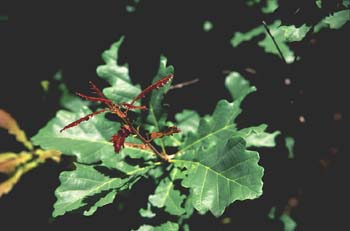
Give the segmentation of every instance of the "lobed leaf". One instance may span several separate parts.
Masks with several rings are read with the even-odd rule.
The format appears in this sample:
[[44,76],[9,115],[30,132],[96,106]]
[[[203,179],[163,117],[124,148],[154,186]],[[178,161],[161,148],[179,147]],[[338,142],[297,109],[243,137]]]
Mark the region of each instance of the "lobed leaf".
[[[75,210],[84,207],[90,208],[84,212],[84,215],[91,215],[95,212],[97,208],[112,202],[117,192],[125,189],[131,187],[134,183],[140,179],[140,175],[142,171],[137,172],[132,176],[124,178],[111,178],[100,173],[92,166],[84,165],[75,163],[76,169],[72,171],[64,172],[60,174],[60,186],[56,189],[55,193],[57,200],[54,206],[53,217],[64,215],[67,212]],[[87,199],[105,192],[109,193],[92,205],[89,205]]]
[[200,117],[200,115],[195,111],[186,109],[181,112],[176,114],[175,117],[177,126],[181,129],[181,133],[179,134],[186,135],[189,133],[195,133],[197,130],[199,125]]
[[[147,123],[145,127],[149,132],[160,131],[166,124],[167,115],[164,110],[163,103],[164,96],[168,90],[170,86],[172,81],[170,80],[168,84],[157,90],[152,91],[149,102],[148,111],[149,112],[146,118],[146,123]],[[158,81],[166,76],[173,75],[174,71],[173,66],[167,66],[167,58],[161,55],[160,61],[159,68],[157,73],[152,82],[154,83]],[[163,139],[158,139],[157,142],[161,146],[163,153],[165,149],[165,145]],[[169,139],[174,139],[170,137]]]
[[[282,26],[280,20],[277,20],[268,26],[271,33],[281,50],[285,58],[287,63],[291,63],[295,60],[295,56],[293,51],[289,47],[287,44],[288,42],[301,41],[305,37],[306,33],[310,30],[310,26],[303,25],[298,28],[294,26]],[[264,27],[261,25],[245,33],[236,32],[231,40],[232,47],[236,47],[244,41],[248,41],[257,36],[262,34],[266,34],[265,35],[264,39],[258,42],[258,45],[264,49],[266,53],[270,53],[279,56],[279,53],[273,41],[265,31]]]
[[61,82],[58,87],[59,91],[60,89],[61,95],[59,101],[61,107],[63,107],[63,108],[73,112],[78,112],[81,108],[86,107],[90,105],[90,102],[82,100],[81,98],[76,96],[76,95],[70,93],[67,87],[62,81],[62,71],[58,71],[54,76],[54,80],[55,79],[60,82]]
[[140,85],[134,85],[132,84],[127,65],[118,66],[118,55],[120,46],[123,42],[124,38],[122,37],[119,41],[113,43],[109,49],[104,51],[102,55],[102,58],[106,64],[98,66],[96,71],[98,76],[107,81],[111,86],[103,89],[103,93],[110,99],[117,103],[125,102],[129,102],[133,100],[137,95],[141,93]]
[[203,147],[194,152],[193,150],[189,151],[192,154],[183,155],[171,161],[178,167],[183,167],[187,169],[187,177],[182,181],[183,186],[190,188],[194,207],[201,213],[205,213],[209,210],[217,217],[223,214],[226,207],[237,200],[253,199],[259,197],[262,193],[262,184],[263,168],[258,165],[259,157],[258,153],[245,150],[245,141],[241,138],[232,138],[227,141],[208,148]]
[[185,213],[185,209],[181,206],[185,198],[185,195],[181,195],[180,191],[174,189],[174,185],[173,181],[175,177],[179,174],[178,171],[179,171],[176,167],[170,174],[172,175],[172,179],[166,178],[161,181],[160,182],[157,187],[154,194],[149,196],[149,202],[154,206],[160,208],[164,208],[165,211],[172,215],[176,215],[179,216]]
[[346,23],[350,21],[350,10],[348,9],[346,10],[342,10],[331,14],[323,19],[317,24],[316,24],[314,29],[314,33],[318,33],[320,31],[324,28],[335,29],[339,29],[345,25]]
[[83,212],[85,216],[90,216],[94,214],[97,210],[97,209],[106,205],[109,204],[113,203],[114,200],[116,196],[117,192],[116,190],[112,190],[105,196],[101,198],[92,206],[91,206],[89,210]]
[[147,203],[147,207],[146,209],[142,208],[139,211],[140,216],[146,218],[152,218],[156,216],[156,215],[151,209],[151,204],[149,203]]
[[[53,149],[58,150],[67,155],[76,156],[79,162],[89,164],[100,161],[103,156],[110,156],[114,154],[112,143],[107,140],[106,137],[110,138],[111,129],[115,131],[117,131],[119,127],[118,123],[106,120],[103,115],[99,115],[93,118],[87,123],[83,123],[78,126],[65,131],[61,133],[58,131],[61,129],[67,124],[80,118],[92,112],[86,107],[80,110],[80,112],[70,112],[62,110],[58,111],[55,117],[33,137],[32,138],[33,143],[40,146],[44,149]],[[107,124],[110,129],[106,130],[104,130]]]
[[240,101],[241,101],[249,94],[257,90],[256,89],[255,87],[250,85],[249,81],[246,80],[240,73],[236,72],[232,71],[234,72],[229,73],[225,80],[225,86],[230,93],[233,100]]
[[277,136],[281,134],[281,132],[280,131],[276,131],[272,133],[269,133],[264,130],[268,129],[266,124],[260,124],[262,125],[247,128],[243,129],[238,132],[238,136],[240,136],[245,139],[247,148],[248,147],[273,147],[276,145],[275,140]]

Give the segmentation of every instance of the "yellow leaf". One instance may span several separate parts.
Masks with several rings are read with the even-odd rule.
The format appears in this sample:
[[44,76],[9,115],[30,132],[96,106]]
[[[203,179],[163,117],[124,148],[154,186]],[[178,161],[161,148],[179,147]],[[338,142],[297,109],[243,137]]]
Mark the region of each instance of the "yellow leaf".
[[35,151],[35,155],[36,153],[39,157],[39,162],[42,163],[46,161],[47,159],[51,159],[56,162],[58,163],[60,161],[61,153],[60,151],[54,150],[45,150],[39,149]]
[[9,174],[15,171],[18,166],[21,165],[26,162],[32,158],[32,154],[24,151],[18,154],[10,152],[8,152],[0,154],[0,172],[2,173]]
[[5,181],[1,183],[0,184],[0,197],[5,194],[6,194],[11,191],[13,187],[20,179],[23,173],[23,171],[21,168],[17,170],[16,173],[9,178]]
[[20,129],[17,122],[16,121],[10,114],[5,111],[1,109],[0,110],[0,127],[5,129],[8,130],[8,133],[13,135],[17,138],[15,139],[20,142],[26,147],[30,150],[33,150],[33,146],[31,142],[27,139],[26,135],[23,130]]
[[39,160],[35,160],[35,161],[28,162],[16,170],[17,171],[6,180],[4,182],[0,183],[0,197],[5,194],[6,194],[11,191],[15,184],[20,180],[21,176],[34,168],[35,168],[40,164]]

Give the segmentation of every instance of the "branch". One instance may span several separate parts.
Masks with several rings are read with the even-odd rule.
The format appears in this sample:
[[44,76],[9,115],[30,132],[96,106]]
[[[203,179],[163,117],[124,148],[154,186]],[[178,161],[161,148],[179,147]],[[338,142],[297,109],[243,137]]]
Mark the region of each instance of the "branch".
[[171,90],[182,88],[186,86],[191,85],[199,81],[198,77],[197,79],[196,77],[195,79],[188,81],[177,84],[170,86],[170,87],[166,93],[167,93]]
[[262,21],[262,23],[266,31],[273,41],[274,44],[277,49],[279,54],[281,58],[284,62],[286,64],[287,64],[286,60],[282,52],[275,39],[271,33],[271,32],[268,27],[268,26],[265,21]]

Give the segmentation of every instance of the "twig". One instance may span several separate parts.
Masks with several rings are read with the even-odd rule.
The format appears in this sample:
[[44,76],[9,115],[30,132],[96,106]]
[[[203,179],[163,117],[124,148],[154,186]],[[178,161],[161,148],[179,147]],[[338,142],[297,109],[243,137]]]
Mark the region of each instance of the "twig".
[[191,85],[199,81],[198,77],[197,79],[196,77],[195,79],[188,81],[177,84],[170,86],[170,87],[167,92],[169,92],[171,90],[182,88],[186,86]]
[[162,159],[167,162],[169,161],[168,155],[164,154],[165,153],[160,153],[156,148],[143,137],[133,125],[127,118],[122,118],[125,124],[127,124],[131,129],[134,134],[147,146],[157,155]]
[[268,27],[268,26],[265,21],[262,21],[262,23],[269,36],[270,36],[275,46],[276,47],[281,58],[285,63],[286,64],[287,64],[286,60],[282,52],[275,39],[271,33],[271,32]]

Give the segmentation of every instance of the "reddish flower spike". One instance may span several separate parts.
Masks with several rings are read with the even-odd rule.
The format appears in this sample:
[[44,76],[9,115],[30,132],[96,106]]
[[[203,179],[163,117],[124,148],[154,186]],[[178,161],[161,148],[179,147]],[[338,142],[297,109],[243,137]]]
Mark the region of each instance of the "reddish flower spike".
[[76,96],[77,95],[82,98],[93,102],[99,102],[107,104],[107,105],[112,104],[111,100],[104,98],[95,97],[87,96],[78,92],[76,92]]
[[134,98],[130,104],[131,105],[132,105],[138,100],[144,97],[149,93],[155,89],[160,89],[158,88],[162,87],[170,81],[173,77],[173,75],[171,74],[163,78],[152,84],[142,91],[139,95]]
[[67,125],[62,129],[59,131],[62,132],[67,129],[73,127],[77,126],[78,125],[82,122],[87,121],[94,116],[95,116],[106,111],[108,109],[102,109],[87,115]]
[[141,106],[136,106],[131,104],[125,103],[121,103],[121,107],[122,106],[128,110],[133,109],[147,110],[147,107],[143,105]]
[[123,125],[120,129],[116,134],[112,136],[112,140],[115,152],[118,153],[124,146],[125,140],[130,134],[132,132],[129,126],[127,125]]
[[106,98],[106,97],[98,87],[91,81],[89,81],[90,87],[90,89],[93,91],[91,92],[95,94],[99,97],[102,98]]

